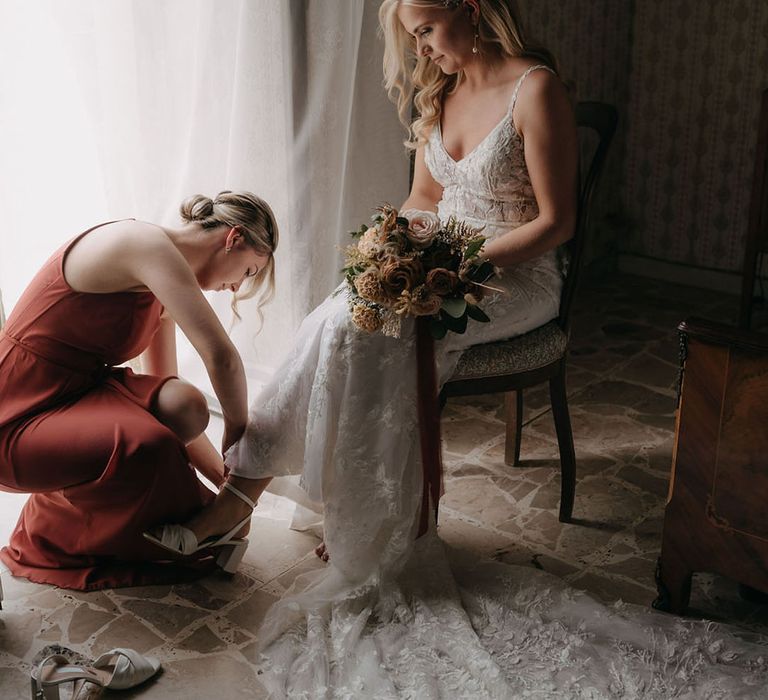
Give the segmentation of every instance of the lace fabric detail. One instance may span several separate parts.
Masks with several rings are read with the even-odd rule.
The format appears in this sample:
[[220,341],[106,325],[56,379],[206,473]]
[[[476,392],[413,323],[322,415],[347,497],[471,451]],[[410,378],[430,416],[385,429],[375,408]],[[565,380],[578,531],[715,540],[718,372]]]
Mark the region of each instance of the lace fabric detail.
[[458,162],[453,160],[444,147],[439,125],[432,130],[425,152],[425,161],[435,181],[443,187],[443,196],[438,206],[438,213],[442,219],[452,216],[471,219],[501,226],[513,227],[534,219],[538,214],[538,208],[525,164],[521,140],[509,112],[489,135],[477,147]]
[[531,72],[540,69],[551,71],[547,66],[537,65],[529,68],[517,82],[506,114],[477,146],[458,161],[454,160],[446,150],[439,123],[432,131],[425,149],[425,162],[432,176],[443,188],[443,195],[438,207],[438,213],[443,220],[453,216],[484,224],[486,235],[491,237],[532,220],[538,215],[538,208],[525,161],[522,139],[514,125],[513,112],[522,83]]
[[262,631],[267,645],[264,680],[273,697],[302,698],[346,698],[507,700],[514,697],[541,700],[639,700],[760,698],[768,685],[767,640],[747,641],[714,623],[685,620],[628,604],[604,605],[553,576],[533,568],[466,560],[466,555],[448,552],[433,532],[416,542],[411,558],[395,578],[381,577],[360,587],[334,581],[333,570],[321,582],[315,574],[300,577],[287,597],[270,610]]

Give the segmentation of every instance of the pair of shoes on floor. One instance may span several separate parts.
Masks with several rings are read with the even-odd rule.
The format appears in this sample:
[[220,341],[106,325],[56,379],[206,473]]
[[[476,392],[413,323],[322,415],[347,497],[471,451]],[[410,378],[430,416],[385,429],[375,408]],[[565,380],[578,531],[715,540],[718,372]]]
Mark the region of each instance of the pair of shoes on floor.
[[[178,555],[188,556],[205,549],[215,549],[219,550],[216,560],[217,564],[227,573],[235,573],[241,562],[248,545],[248,538],[236,538],[235,534],[239,531],[250,521],[250,513],[224,535],[209,537],[200,542],[191,530],[177,524],[164,525],[156,531],[148,531],[143,533],[144,538],[161,547]],[[253,510],[257,504],[241,491],[226,481],[223,487],[245,502]]]
[[125,648],[116,648],[102,655],[92,663],[74,663],[70,657],[77,654],[62,648],[68,655],[61,653],[47,654],[32,672],[31,685],[32,700],[59,700],[61,687],[72,684],[71,700],[85,700],[91,698],[105,688],[117,690],[128,689],[143,683],[156,674],[160,667],[160,662],[153,658],[143,656],[134,650]]

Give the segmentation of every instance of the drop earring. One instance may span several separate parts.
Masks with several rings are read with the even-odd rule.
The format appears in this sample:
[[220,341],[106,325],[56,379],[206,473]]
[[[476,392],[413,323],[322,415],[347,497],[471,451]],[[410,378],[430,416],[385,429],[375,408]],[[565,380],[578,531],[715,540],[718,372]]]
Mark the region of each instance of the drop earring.
[[475,30],[473,42],[472,53],[476,55],[477,53],[478,55],[478,48],[477,44],[479,36],[479,33],[476,28]]

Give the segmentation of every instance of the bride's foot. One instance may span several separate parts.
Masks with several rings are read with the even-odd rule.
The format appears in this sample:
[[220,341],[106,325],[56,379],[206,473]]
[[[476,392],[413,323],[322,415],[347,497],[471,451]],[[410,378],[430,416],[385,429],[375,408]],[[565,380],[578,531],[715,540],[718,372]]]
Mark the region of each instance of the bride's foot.
[[[217,549],[217,560],[225,571],[235,572],[249,542],[241,537],[248,531],[252,511],[256,505],[249,494],[245,493],[228,481],[224,485],[212,504],[204,509],[185,525],[167,524],[143,533],[145,538],[162,548],[183,556],[188,556],[205,549]],[[242,484],[253,496],[258,497],[268,481],[263,480],[261,484],[246,481],[247,486]]]
[[184,527],[193,533],[201,543],[205,539],[219,536],[242,522],[243,526],[235,533],[233,537],[241,538],[248,534],[250,527],[250,514],[269,483],[271,478],[252,479],[230,476],[222,486],[213,502],[208,505],[187,522]]
[[314,551],[317,556],[324,562],[328,562],[330,558],[326,545],[323,541],[321,544],[316,547]]
[[[212,503],[207,506],[183,526],[192,531],[199,542],[229,531],[234,526],[248,517],[252,510],[251,506],[238,496],[227,488],[222,488]],[[250,518],[239,531],[235,532],[234,537],[241,538],[248,534],[250,527]]]

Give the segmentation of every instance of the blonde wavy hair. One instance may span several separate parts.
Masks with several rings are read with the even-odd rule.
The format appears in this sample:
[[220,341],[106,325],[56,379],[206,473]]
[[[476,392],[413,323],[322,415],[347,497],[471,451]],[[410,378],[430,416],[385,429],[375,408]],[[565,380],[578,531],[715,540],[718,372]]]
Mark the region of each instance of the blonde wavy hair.
[[219,193],[212,199],[204,195],[196,194],[184,200],[180,206],[180,215],[184,222],[200,224],[205,230],[222,225],[239,228],[256,252],[269,256],[268,262],[255,276],[246,279],[240,289],[233,297],[231,306],[235,319],[241,319],[237,307],[237,302],[257,296],[256,309],[260,323],[263,319],[262,307],[274,297],[275,279],[274,253],[277,248],[279,239],[279,231],[273,211],[263,199],[247,191],[232,191],[226,190]]
[[[439,121],[444,95],[452,92],[463,82],[463,72],[448,76],[426,57],[416,55],[416,40],[405,30],[397,15],[398,6],[403,5],[442,9],[446,12],[461,12],[466,4],[461,0],[383,0],[379,10],[380,29],[384,39],[384,85],[392,101],[396,103],[400,120],[408,130],[407,148],[414,149],[425,143],[432,129]],[[558,72],[557,62],[551,52],[528,37],[521,21],[513,0],[478,0],[480,10],[478,28],[480,56],[490,48],[497,48],[503,56],[533,58]],[[413,120],[412,105],[419,115]]]

